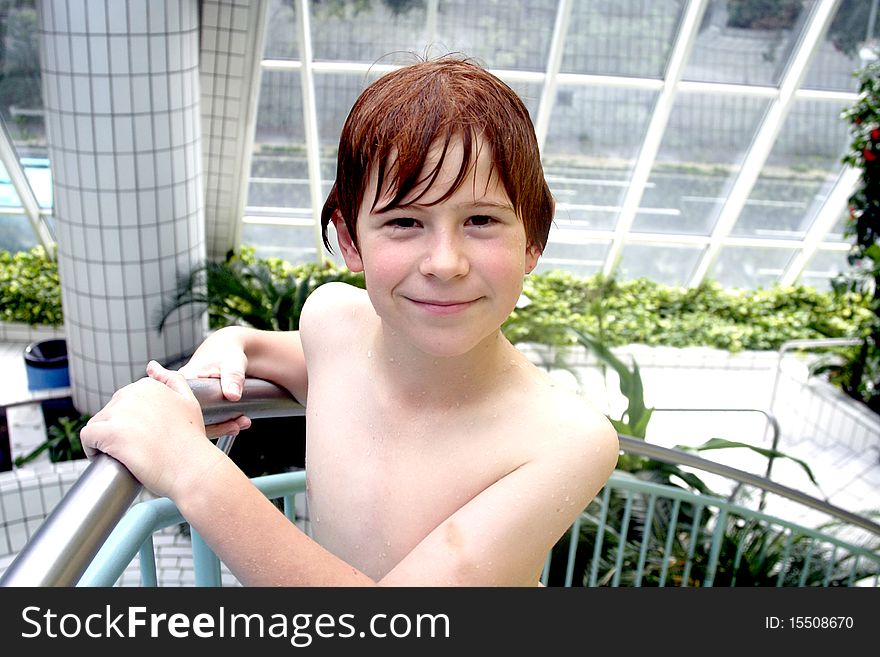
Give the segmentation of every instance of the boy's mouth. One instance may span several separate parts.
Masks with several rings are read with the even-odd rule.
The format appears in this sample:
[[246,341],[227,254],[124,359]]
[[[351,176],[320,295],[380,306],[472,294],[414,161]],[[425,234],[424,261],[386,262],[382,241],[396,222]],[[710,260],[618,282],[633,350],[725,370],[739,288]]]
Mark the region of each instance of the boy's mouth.
[[428,312],[439,315],[447,315],[456,313],[466,309],[477,302],[479,298],[466,300],[426,299],[420,298],[404,297],[418,307]]

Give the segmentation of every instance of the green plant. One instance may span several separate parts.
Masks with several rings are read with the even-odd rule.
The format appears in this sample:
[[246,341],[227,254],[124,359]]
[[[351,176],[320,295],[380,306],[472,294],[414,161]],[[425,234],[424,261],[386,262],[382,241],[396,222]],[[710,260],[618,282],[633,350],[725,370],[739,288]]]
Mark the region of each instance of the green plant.
[[711,280],[695,288],[668,286],[645,279],[620,281],[599,275],[583,278],[558,270],[527,276],[522,293],[531,303],[515,309],[503,327],[506,336],[514,343],[531,342],[560,346],[572,345],[577,342],[569,327],[598,336],[610,347],[635,343],[676,347],[705,346],[732,351],[777,349],[787,340],[829,337],[852,337],[861,334],[873,318],[867,295],[855,290],[838,295],[805,286],[782,286],[753,290],[727,290]]
[[[697,544],[690,545],[690,533],[675,531],[668,555],[663,547],[669,533],[671,517],[669,500],[658,500],[649,527],[646,495],[635,495],[628,501],[615,491],[608,496],[608,508],[603,510],[600,499],[594,499],[583,513],[579,531],[574,572],[583,573],[583,584],[588,583],[590,562],[598,537],[599,516],[604,514],[607,521],[599,555],[597,583],[604,586],[617,574],[617,554],[623,549],[622,566],[618,576],[622,585],[632,585],[645,535],[650,533],[642,580],[645,585],[656,585],[668,578],[670,583],[681,584],[686,576],[690,586],[697,585],[705,578],[712,533],[707,529],[716,517],[709,511],[698,514],[690,503],[681,504],[676,526],[691,527],[696,521]],[[757,585],[774,583],[785,556],[783,536],[756,525],[750,527],[748,537],[739,533],[736,516],[729,516],[722,547],[737,549],[741,542],[748,547],[737,560],[734,554],[723,553],[715,579],[716,585],[731,584],[738,579],[739,585]],[[644,440],[653,411],[644,401],[644,388],[637,362],[633,358],[629,366],[614,354],[599,338],[576,329],[571,329],[576,341],[594,354],[601,363],[612,368],[617,375],[619,390],[628,403],[620,418],[608,418],[620,435]],[[679,466],[624,452],[619,457],[617,469],[641,480],[682,488],[682,484],[694,492],[718,497],[701,478]],[[754,446],[746,443],[713,438],[695,448],[678,445],[677,449],[698,452],[719,449],[749,449],[766,457],[769,463],[778,458],[791,459],[802,467],[814,484],[818,485],[807,463],[777,450]],[[555,545],[553,563],[565,563],[571,535],[570,531]],[[608,527],[621,527],[621,518],[627,513],[632,517],[625,537]],[[794,542],[794,552],[787,546],[792,559],[805,557],[797,549],[806,543],[801,537]],[[564,576],[557,565],[550,575],[551,582],[559,584]],[[689,559],[688,555],[694,557],[690,567],[684,568]],[[799,572],[795,566],[790,571]]]
[[330,264],[308,264],[293,266],[278,258],[258,259],[252,247],[242,247],[238,254],[230,252],[225,261],[201,263],[180,279],[176,293],[163,307],[157,324],[160,331],[171,314],[180,307],[191,304],[202,304],[207,307],[211,329],[233,324],[241,324],[264,330],[298,330],[300,313],[307,297],[318,286],[331,281],[343,281],[363,287],[362,277]]
[[81,444],[79,434],[90,418],[90,415],[82,415],[74,420],[68,417],[60,417],[57,422],[48,428],[48,438],[26,455],[17,457],[14,462],[15,467],[20,467],[36,459],[39,455],[48,450],[50,461],[54,463],[85,458],[85,454]]
[[842,352],[843,360],[838,365],[823,366],[830,380],[838,385],[850,396],[864,403],[875,412],[880,413],[880,60],[871,63],[857,72],[860,82],[860,93],[854,105],[846,110],[842,116],[849,124],[852,139],[849,152],[843,159],[844,163],[861,170],[860,182],[849,200],[849,218],[844,232],[854,240],[847,260],[853,269],[834,280],[834,288],[839,294],[858,293],[868,298],[872,317],[860,334],[862,341],[858,348]]
[[[627,407],[619,419],[608,417],[616,431],[622,435],[645,440],[648,426],[654,409],[646,406],[644,399],[644,388],[637,362],[633,358],[629,367],[598,339],[581,331],[571,329],[579,343],[593,353],[601,362],[613,368],[617,375],[619,390],[627,401]],[[670,478],[674,476],[690,485],[694,489],[704,494],[713,494],[702,480],[674,465],[659,462],[629,454],[624,454],[619,457],[618,469],[633,473],[650,471],[662,476],[651,479],[659,483],[670,484]],[[747,443],[717,438],[712,438],[698,446],[676,445],[677,450],[699,452],[721,449],[747,449],[766,457],[769,463],[781,458],[791,460],[801,467],[814,485],[819,486],[808,464],[804,461],[773,448],[758,447]]]
[[42,325],[59,326],[64,322],[61,306],[61,292],[57,264],[49,258],[41,245],[26,251],[12,253],[0,250],[0,321],[13,322],[21,322],[33,325]]
[[[619,527],[625,499],[611,495],[596,571],[596,585],[608,585],[616,575],[620,586],[704,586],[707,580],[715,526],[719,519],[719,515],[704,508],[697,518],[692,504],[682,503],[671,535],[671,499],[657,498],[649,523],[646,511],[648,501],[645,495],[635,493],[630,499],[630,517],[625,536],[612,527]],[[801,534],[789,535],[786,530],[732,513],[726,516],[718,548],[718,556],[712,582],[715,587],[778,586],[822,586],[845,586],[877,576],[877,568],[850,554],[840,555],[829,545],[818,545],[811,537]],[[577,537],[579,545],[572,571],[579,576],[574,581],[588,585],[591,573],[592,548],[600,538],[597,534],[598,520],[603,511],[601,501],[597,499],[582,514]],[[569,531],[554,549],[550,577],[551,584],[561,585],[571,535]],[[875,541],[863,547],[869,550],[876,549]],[[635,581],[643,558],[640,580]],[[621,551],[620,570],[616,564]]]

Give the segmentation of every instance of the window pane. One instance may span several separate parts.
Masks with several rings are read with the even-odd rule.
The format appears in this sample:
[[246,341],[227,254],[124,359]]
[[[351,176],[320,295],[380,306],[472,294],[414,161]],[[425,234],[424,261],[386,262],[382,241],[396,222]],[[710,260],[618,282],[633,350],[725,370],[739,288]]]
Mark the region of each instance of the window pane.
[[309,208],[311,204],[308,186],[304,125],[300,76],[298,72],[264,70],[262,74],[255,134],[254,152],[252,158],[247,202],[248,206]]
[[628,244],[623,247],[621,260],[618,267],[618,274],[621,279],[647,278],[659,283],[678,286],[685,285],[696,266],[699,258],[703,251],[702,247],[679,245],[666,245]]
[[827,291],[831,290],[830,280],[838,274],[850,269],[846,259],[847,253],[840,251],[828,251],[818,250],[800,276],[798,283],[815,287],[820,290]]
[[296,144],[303,145],[305,140],[301,85],[299,72],[262,70],[255,134],[255,144]]
[[255,153],[252,160],[247,202],[248,207],[311,208],[306,159],[304,152],[286,151],[272,152],[264,148],[263,152]]
[[804,22],[813,3],[799,0],[775,0],[768,2],[757,2],[746,0],[723,0],[709,3],[696,41],[683,75],[684,80],[759,85],[774,85],[779,83]]
[[246,223],[243,227],[243,243],[255,245],[257,257],[279,257],[292,263],[305,262],[314,262],[317,256],[314,233],[312,227],[292,226],[264,225]]
[[632,227],[633,232],[678,233],[708,235],[711,231],[759,123],[769,104],[768,100],[717,94],[678,94],[652,171]]
[[568,87],[559,89],[559,97],[554,106],[544,150],[545,168],[551,188],[560,203],[565,204],[560,210],[568,213],[569,220],[586,222],[593,227],[612,229],[655,102],[656,94],[652,91],[580,87]]
[[271,59],[290,59],[295,60],[300,58],[299,50],[295,3],[283,0],[271,0],[268,13],[263,57]]
[[0,116],[4,121],[20,156],[26,157],[34,154],[32,149],[36,148],[40,155],[45,156],[45,130],[40,73],[40,57],[35,4],[32,0],[12,3],[0,3],[0,38],[2,42],[0,49]]
[[870,19],[872,5],[877,6],[876,0],[843,0],[840,4],[816,56],[809,69],[803,84],[803,88],[857,92],[858,83],[851,73],[865,64],[864,55],[870,54],[870,43],[880,35],[880,21],[875,17],[872,34]]
[[438,52],[460,52],[477,60],[488,68],[544,71],[547,67],[547,58],[553,31],[558,0],[533,0],[527,3],[514,0],[440,0],[437,22],[437,33],[432,40]]
[[723,248],[713,269],[709,274],[709,278],[716,280],[726,287],[749,289],[770,286],[778,280],[795,253],[793,249],[758,248],[752,247],[731,247]]
[[38,241],[34,232],[27,218],[22,214],[18,215],[0,214],[0,250],[4,250],[12,252],[27,250],[37,245]]
[[684,3],[667,0],[621,0],[614,2],[595,0],[574,2],[560,71],[569,73],[662,78]]
[[568,271],[580,276],[589,276],[601,271],[610,242],[606,241],[571,244],[557,241],[558,230],[552,229],[550,239],[537,267],[538,272],[560,269]]
[[733,230],[732,235],[777,238],[802,238],[809,228],[834,184],[841,168],[840,159],[848,141],[846,125],[839,118],[841,107],[839,103],[816,101],[797,101],[792,107],[780,134]]
[[366,76],[362,73],[340,74],[330,74],[316,73],[314,77],[315,87],[315,100],[318,123],[318,133],[322,149],[327,150],[335,157],[339,137],[344,123],[350,110],[357,98],[367,85],[379,76],[377,75]]
[[427,43],[425,4],[417,0],[405,0],[396,2],[331,2],[311,3],[311,31],[313,43],[313,56],[316,61],[342,61],[395,63],[386,59],[390,53],[411,52],[423,54]]
[[844,237],[844,232],[849,216],[849,210],[847,209],[842,213],[840,217],[826,237],[826,241],[839,242],[850,242],[851,238]]

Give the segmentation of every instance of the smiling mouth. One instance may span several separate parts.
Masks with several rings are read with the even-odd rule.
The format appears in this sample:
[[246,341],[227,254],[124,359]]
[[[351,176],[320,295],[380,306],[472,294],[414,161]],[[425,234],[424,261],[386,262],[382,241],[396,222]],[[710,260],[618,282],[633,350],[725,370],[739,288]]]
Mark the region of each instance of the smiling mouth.
[[423,299],[408,297],[404,297],[417,306],[425,310],[434,314],[443,315],[453,314],[462,311],[476,303],[480,299],[462,300],[445,300]]

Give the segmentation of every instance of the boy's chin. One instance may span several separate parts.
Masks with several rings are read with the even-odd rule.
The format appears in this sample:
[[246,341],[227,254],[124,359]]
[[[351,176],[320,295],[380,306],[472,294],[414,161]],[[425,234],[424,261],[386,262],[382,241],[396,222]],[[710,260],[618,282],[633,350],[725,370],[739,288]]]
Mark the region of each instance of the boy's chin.
[[427,355],[439,359],[451,359],[466,356],[473,353],[482,346],[490,342],[494,342],[497,337],[497,332],[494,332],[487,336],[476,337],[470,336],[467,338],[455,339],[450,336],[445,336],[440,340],[423,340],[414,346]]

